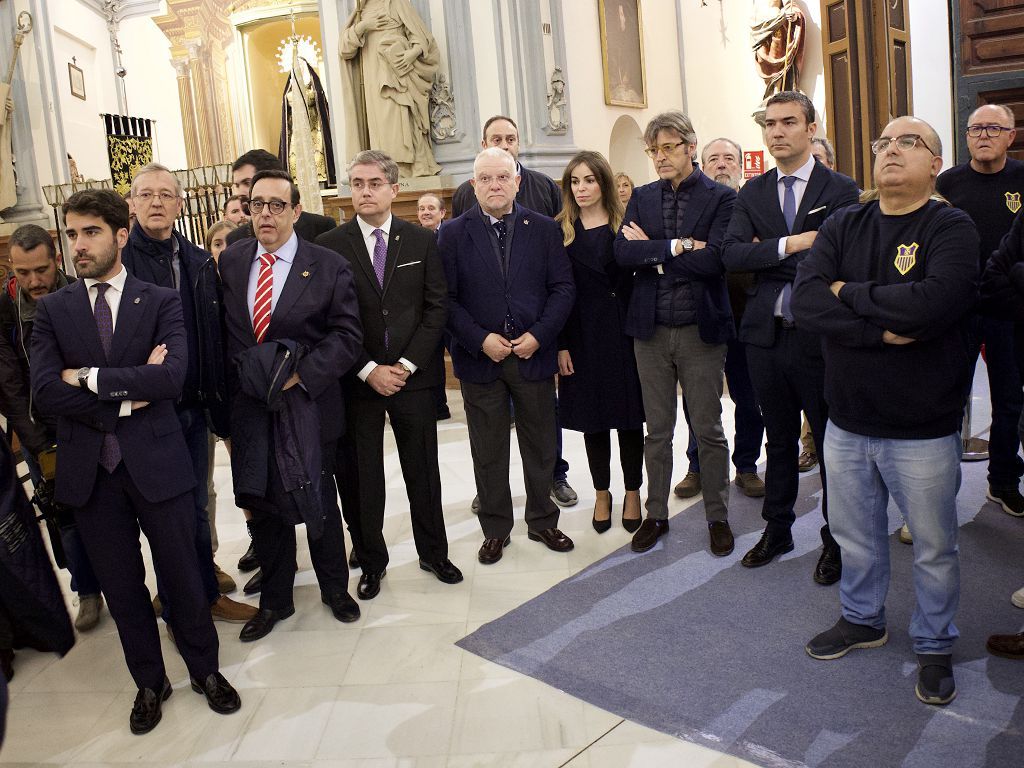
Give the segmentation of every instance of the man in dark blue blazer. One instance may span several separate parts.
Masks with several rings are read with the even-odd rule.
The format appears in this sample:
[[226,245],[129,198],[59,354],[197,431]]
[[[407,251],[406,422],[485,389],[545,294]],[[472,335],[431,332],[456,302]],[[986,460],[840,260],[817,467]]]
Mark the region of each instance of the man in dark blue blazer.
[[766,106],[764,139],[778,167],[748,182],[741,190],[723,247],[723,259],[729,271],[756,272],[754,291],[748,301],[740,329],[740,338],[747,346],[749,368],[767,434],[766,491],[762,514],[767,524],[761,539],[742,559],[743,566],[760,567],[794,548],[790,531],[795,518],[793,508],[798,492],[798,464],[801,411],[806,412],[818,452],[823,491],[822,507],[826,522],[821,531],[823,549],[813,575],[815,582],[826,585],[837,582],[841,574],[841,553],[828,528],[824,462],[821,457],[827,413],[824,397],[824,368],[820,337],[797,327],[789,306],[797,265],[807,254],[822,223],[837,210],[857,202],[859,193],[856,182],[817,163],[810,151],[816,128],[814,106],[804,94],[789,90],[772,96]]
[[633,536],[632,549],[637,552],[649,551],[668,530],[668,499],[671,488],[672,440],[677,414],[677,385],[681,385],[688,407],[691,427],[696,434],[711,552],[719,557],[731,553],[735,544],[727,518],[729,448],[720,419],[726,343],[735,333],[719,249],[736,196],[734,191],[705,177],[694,161],[697,140],[689,117],[678,111],[670,111],[654,117],[646,126],[644,139],[660,180],[633,190],[615,245],[616,262],[635,271],[625,331],[633,338],[647,421],[645,460],[648,476],[647,517]]
[[177,646],[189,670],[194,691],[205,693],[211,708],[220,713],[234,712],[241,706],[238,695],[218,671],[218,641],[201,583],[194,541],[195,523],[191,494],[195,477],[174,404],[182,392],[187,366],[187,342],[178,293],[131,278],[119,258],[128,236],[128,205],[111,190],[87,190],[72,195],[62,207],[80,281],[39,300],[33,336],[31,381],[39,411],[57,416],[57,452],[56,501],[75,509],[75,519],[121,637],[126,661],[139,690],[129,722],[133,733],[148,733],[160,720],[162,702],[170,696],[138,538],[139,528],[145,533],[174,611],[171,621]]
[[[234,439],[253,432],[266,440],[271,431],[270,414],[265,408],[253,414],[252,401],[241,394],[236,358],[262,341],[291,340],[306,350],[282,389],[301,386],[319,409],[322,468],[320,482],[323,517],[322,536],[308,536],[311,558],[323,600],[338,621],[351,622],[358,620],[361,610],[347,591],[348,577],[342,528],[334,476],[337,442],[345,429],[341,380],[362,352],[362,335],[351,267],[337,253],[299,238],[293,229],[301,211],[299,191],[286,171],[262,170],[252,178],[250,205],[256,236],[231,245],[221,256],[219,267],[222,280],[228,386],[231,403],[231,434]],[[239,638],[249,642],[266,636],[277,622],[294,614],[293,590],[296,552],[295,525],[302,520],[269,500],[247,502],[252,512],[251,530],[263,577],[259,613],[244,626]],[[231,462],[236,493],[251,480],[265,487],[270,498],[285,485],[277,460],[256,467],[246,464],[236,440]]]
[[563,247],[561,229],[551,218],[526,210],[514,202],[519,182],[514,158],[504,150],[494,147],[483,150],[475,160],[473,184],[478,203],[442,228],[438,243],[448,281],[450,348],[455,374],[461,380],[480,506],[479,518],[485,539],[477,557],[484,565],[499,561],[514,523],[509,483],[510,415],[508,404],[510,395],[516,412],[516,430],[523,462],[527,497],[525,515],[530,539],[544,542],[551,550],[562,552],[572,549],[574,543],[557,528],[559,512],[549,494],[556,453],[554,375],[557,371],[557,339],[576,298],[570,263]]

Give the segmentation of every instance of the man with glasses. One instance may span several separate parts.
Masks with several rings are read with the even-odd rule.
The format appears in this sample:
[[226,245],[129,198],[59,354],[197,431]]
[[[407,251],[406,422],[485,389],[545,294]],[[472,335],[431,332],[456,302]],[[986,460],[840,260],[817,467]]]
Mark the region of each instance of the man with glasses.
[[[1007,153],[1016,135],[1014,114],[1007,106],[990,104],[978,108],[970,115],[966,132],[970,161],[950,169],[938,177],[936,188],[946,199],[969,215],[977,227],[980,237],[979,262],[981,270],[1009,230],[1021,207],[1024,190],[1024,163],[1008,157]],[[976,361],[981,343],[985,348],[985,361],[988,374],[992,420],[989,440],[988,497],[1010,515],[1024,518],[1024,498],[1019,489],[1020,478],[1024,473],[1024,462],[1019,455],[1020,442],[1018,426],[1024,402],[1021,379],[1014,357],[1014,328],[1012,322],[988,315],[981,304],[973,316],[972,360]]]
[[[180,233],[174,230],[174,223],[183,208],[182,183],[164,166],[151,162],[139,169],[133,179],[131,189],[137,220],[122,251],[122,262],[133,276],[146,282],[176,290],[181,298],[188,344],[188,353],[185,386],[176,406],[197,481],[192,491],[195,507],[195,543],[204,588],[215,620],[244,624],[256,614],[254,608],[221,595],[235,590],[234,580],[214,564],[207,504],[207,480],[209,456],[208,423],[221,437],[227,434],[226,391],[223,368],[217,267],[211,255],[191,243]],[[157,571],[158,592],[165,620],[175,607],[166,603],[160,571]]]
[[[337,443],[345,427],[341,380],[361,354],[362,334],[352,272],[346,261],[333,251],[300,239],[293,228],[301,212],[299,190],[285,170],[266,170],[253,176],[249,205],[257,237],[228,247],[219,260],[224,294],[225,354],[231,399],[232,471],[236,502],[253,513],[249,524],[263,576],[259,613],[243,627],[239,638],[246,643],[266,636],[278,622],[294,614],[293,588],[296,563],[295,524],[306,522],[310,554],[323,601],[339,622],[356,622],[361,612],[348,592],[348,574],[334,471]],[[266,397],[255,398],[242,389],[243,380],[252,382],[258,371],[289,364],[295,369],[284,381],[271,377],[270,389],[279,390],[280,407],[296,419],[308,419],[311,405],[320,430],[288,430],[289,422],[273,418]],[[309,466],[296,467],[295,456],[306,458],[318,454],[320,472]],[[296,344],[302,353],[289,363],[290,355],[281,358],[288,344]],[[306,487],[306,496],[291,493]]]
[[520,181],[513,156],[501,148],[493,147],[482,150],[475,159],[473,185],[479,203],[444,226],[437,239],[444,264],[449,294],[448,330],[452,336],[450,351],[456,376],[460,379],[465,406],[477,490],[480,502],[479,519],[485,539],[477,554],[480,564],[498,563],[509,542],[514,520],[509,477],[510,427],[510,397],[516,411],[516,430],[525,476],[527,537],[561,553],[573,549],[573,541],[558,529],[559,509],[549,495],[556,454],[555,380],[558,336],[574,304],[575,292],[570,263],[563,247],[561,229],[553,220],[515,203]]
[[888,640],[885,601],[890,576],[888,500],[893,497],[913,535],[916,605],[909,627],[919,667],[915,694],[923,703],[945,705],[956,696],[951,653],[958,631],[953,622],[959,598],[958,524],[956,503],[961,449],[959,432],[971,369],[966,354],[970,317],[978,292],[978,234],[967,214],[933,198],[935,179],[942,165],[940,140],[931,126],[916,117],[902,117],[890,122],[872,145],[877,199],[846,209],[823,224],[809,256],[799,265],[791,303],[797,324],[822,336],[829,418],[824,444],[832,533],[842,549],[843,567],[840,585],[841,619],[808,642],[806,652],[815,659],[836,660],[854,649],[879,647]]
[[[761,514],[767,525],[758,543],[744,555],[741,564],[750,568],[762,567],[795,548],[791,532],[799,486],[798,454],[802,411],[807,414],[816,445],[821,446],[827,418],[824,390],[824,363],[817,334],[802,326],[791,310],[792,286],[798,263],[807,255],[823,222],[836,211],[858,201],[856,182],[817,163],[810,150],[816,127],[814,107],[805,94],[784,90],[767,100],[763,138],[778,167],[750,180],[741,190],[723,247],[723,259],[728,270],[755,272],[754,293],[749,298],[739,333],[747,348],[749,368],[767,433],[766,495]],[[822,496],[822,512],[826,523],[820,528],[823,548],[813,574],[814,581],[825,586],[839,581],[842,566],[840,550],[829,531],[827,495]],[[819,463],[822,485],[826,485],[824,463]]]
[[672,440],[677,414],[677,387],[681,385],[692,431],[696,436],[711,554],[724,557],[734,550],[734,538],[728,522],[728,479],[729,449],[720,418],[726,342],[735,335],[720,249],[736,196],[733,190],[706,177],[695,162],[696,136],[689,118],[677,110],[656,115],[645,128],[646,149],[660,180],[634,189],[614,245],[617,264],[634,271],[634,282],[624,331],[632,337],[648,426],[644,449],[648,480],[646,517],[634,534],[631,545],[634,552],[649,551],[669,529],[668,510],[673,460]]

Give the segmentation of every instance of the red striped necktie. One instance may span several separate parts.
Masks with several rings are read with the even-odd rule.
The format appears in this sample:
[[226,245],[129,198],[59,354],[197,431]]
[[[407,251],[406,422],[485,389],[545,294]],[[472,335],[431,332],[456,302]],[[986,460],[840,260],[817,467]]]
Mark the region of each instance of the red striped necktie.
[[273,265],[278,257],[274,254],[265,253],[260,256],[260,266],[253,312],[253,326],[256,340],[259,344],[265,336],[270,323],[273,291]]

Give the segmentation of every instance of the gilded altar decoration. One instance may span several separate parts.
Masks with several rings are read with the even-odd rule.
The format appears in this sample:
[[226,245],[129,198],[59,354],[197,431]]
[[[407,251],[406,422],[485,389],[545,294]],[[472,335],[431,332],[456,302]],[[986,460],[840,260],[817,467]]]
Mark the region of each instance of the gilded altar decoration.
[[131,181],[137,169],[153,161],[152,121],[144,118],[137,118],[119,115],[102,114],[106,130],[108,154],[113,188],[124,197],[130,193]]

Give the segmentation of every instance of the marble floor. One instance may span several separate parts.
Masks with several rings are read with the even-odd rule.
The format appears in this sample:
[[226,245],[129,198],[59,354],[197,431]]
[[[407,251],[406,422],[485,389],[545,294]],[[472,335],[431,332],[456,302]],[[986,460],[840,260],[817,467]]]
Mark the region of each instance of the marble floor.
[[[618,525],[600,537],[589,527],[593,498],[581,434],[566,431],[564,453],[571,466],[570,480],[580,495],[579,505],[563,511],[560,527],[576,541],[575,551],[561,556],[528,539],[522,517],[522,472],[514,449],[511,479],[518,521],[502,562],[484,567],[475,561],[482,534],[469,506],[475,492],[464,412],[458,391],[449,391],[453,419],[439,423],[440,459],[451,556],[467,577],[460,585],[446,586],[418,568],[397,455],[389,432],[386,461],[388,492],[386,530],[392,560],[379,597],[361,604],[363,616],[356,624],[340,625],[322,604],[302,536],[295,595],[296,613],[262,640],[248,645],[238,641],[239,626],[219,623],[222,671],[241,693],[243,708],[231,716],[216,716],[191,689],[183,662],[162,632],[163,648],[174,693],[156,730],[141,738],[130,734],[127,719],[136,692],[124,663],[114,624],[105,612],[98,628],[82,636],[65,659],[25,650],[17,652],[6,739],[0,755],[3,765],[291,766],[326,768],[463,768],[474,766],[597,768],[643,767],[735,768],[752,764],[653,731],[455,647],[455,641],[627,543],[630,536]],[[219,564],[244,584],[234,565],[249,543],[241,517],[231,500],[227,455],[219,444],[215,475],[218,494]],[[621,475],[613,471],[616,517],[621,513]],[[677,457],[681,456],[687,433],[683,423],[676,432]],[[723,399],[723,418],[731,436],[732,403]],[[672,513],[687,505],[673,498]]]

